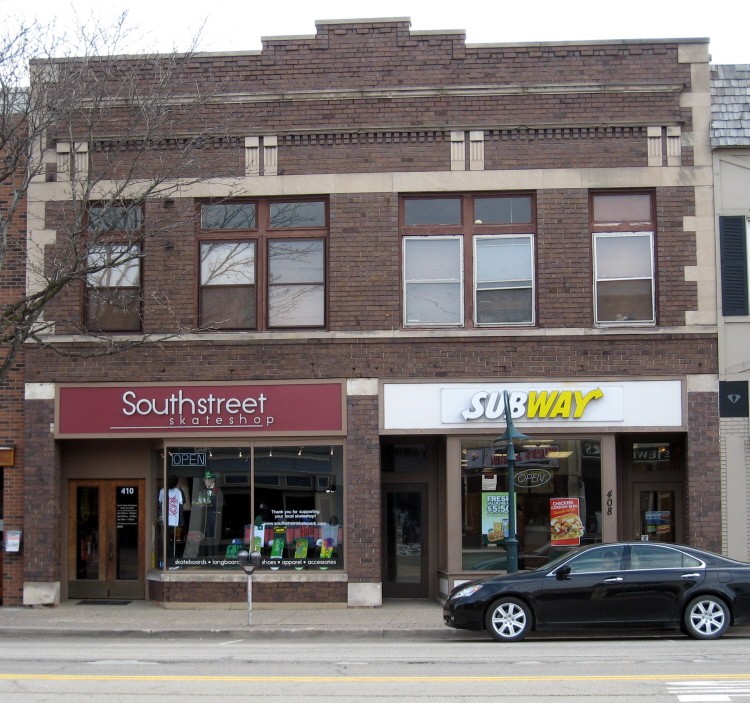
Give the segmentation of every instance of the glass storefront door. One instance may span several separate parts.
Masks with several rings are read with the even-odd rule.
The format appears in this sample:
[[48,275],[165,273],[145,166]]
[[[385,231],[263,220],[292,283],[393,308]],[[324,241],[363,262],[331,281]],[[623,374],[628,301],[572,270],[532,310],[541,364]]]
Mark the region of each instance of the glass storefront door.
[[685,538],[684,512],[685,478],[685,438],[681,435],[642,435],[644,436],[622,438],[622,459],[624,470],[623,537],[627,539],[654,541],[672,543],[683,543]]
[[145,535],[144,480],[70,480],[68,495],[68,598],[116,599],[121,598],[144,599],[145,593],[144,539]]
[[400,484],[391,486],[383,485],[383,522],[385,533],[383,541],[384,556],[383,595],[388,598],[426,598],[430,589],[426,579],[427,548],[426,540],[427,498],[426,486],[422,484]]
[[633,505],[636,512],[633,518],[638,532],[636,537],[644,540],[671,543],[682,542],[682,517],[681,513],[682,499],[682,485],[678,483],[635,483],[633,487]]

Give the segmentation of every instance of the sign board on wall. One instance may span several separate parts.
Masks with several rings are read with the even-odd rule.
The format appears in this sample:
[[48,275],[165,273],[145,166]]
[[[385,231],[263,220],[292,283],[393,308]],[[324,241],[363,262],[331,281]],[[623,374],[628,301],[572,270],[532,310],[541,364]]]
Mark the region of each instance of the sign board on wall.
[[289,434],[345,434],[345,388],[342,382],[300,383],[222,385],[218,384],[184,385],[134,385],[60,386],[58,390],[55,423],[57,437],[201,435],[225,435],[256,433]]
[[575,382],[531,383],[384,383],[383,388],[382,430],[406,430],[489,429],[504,425],[503,391],[508,389],[513,419],[528,428],[583,428],[628,427],[681,428],[683,424],[683,383],[678,380],[661,381],[601,382],[583,380]]

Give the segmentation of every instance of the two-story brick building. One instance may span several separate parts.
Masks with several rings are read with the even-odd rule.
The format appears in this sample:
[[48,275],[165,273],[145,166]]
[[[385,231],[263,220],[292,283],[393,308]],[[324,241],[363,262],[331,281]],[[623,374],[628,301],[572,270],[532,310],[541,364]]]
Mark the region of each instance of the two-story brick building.
[[[515,485],[522,566],[533,565],[558,549],[584,541],[648,538],[721,549],[721,489],[718,471],[717,340],[707,41],[672,39],[470,46],[462,32],[411,32],[407,19],[319,22],[315,36],[266,38],[261,52],[191,56],[193,85],[216,87],[219,97],[200,115],[232,126],[195,159],[179,189],[135,208],[123,194],[117,202],[91,201],[90,228],[111,231],[110,251],[89,251],[96,258],[137,246],[140,257],[65,291],[47,312],[48,320],[73,320],[142,343],[115,356],[86,359],[29,351],[26,392],[25,602],[54,602],[60,598],[148,598],[164,602],[242,602],[246,580],[235,557],[240,548],[262,553],[253,591],[256,602],[378,605],[383,597],[441,597],[458,578],[503,568],[509,510],[506,459],[493,441],[505,430],[501,391],[509,390],[515,425],[533,438],[520,447]],[[84,174],[101,169],[121,120],[114,100],[111,126],[84,144],[69,132],[48,135],[49,175],[34,184],[29,210],[30,237],[44,240],[50,261],[61,246],[54,233],[70,191],[65,172],[73,152],[85,156]],[[73,349],[98,343],[59,326],[56,342]],[[157,219],[172,225],[160,239],[134,239]],[[189,135],[189,119],[178,136],[158,147],[163,160]]]

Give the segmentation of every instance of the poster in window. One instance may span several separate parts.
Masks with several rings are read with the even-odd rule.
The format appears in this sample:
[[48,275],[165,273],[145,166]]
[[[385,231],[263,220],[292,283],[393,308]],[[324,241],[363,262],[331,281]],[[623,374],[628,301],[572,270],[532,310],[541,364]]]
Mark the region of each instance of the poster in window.
[[502,542],[509,536],[509,496],[508,492],[491,492],[482,494],[482,528],[483,542],[492,545]]
[[551,498],[550,503],[550,541],[552,547],[563,546],[575,546],[580,545],[584,530],[580,515],[580,498]]
[[662,510],[664,511],[646,511],[645,513],[646,533],[653,534],[666,535],[671,533],[671,527],[672,523],[671,516],[671,511]]

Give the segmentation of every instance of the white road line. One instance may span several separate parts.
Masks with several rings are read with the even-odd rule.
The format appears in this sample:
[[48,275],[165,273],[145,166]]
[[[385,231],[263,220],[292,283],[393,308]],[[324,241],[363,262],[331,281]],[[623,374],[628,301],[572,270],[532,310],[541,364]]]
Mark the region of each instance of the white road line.
[[750,696],[750,687],[746,682],[718,681],[704,680],[706,681],[691,681],[675,682],[668,684],[668,690],[670,694],[675,695],[680,703],[731,703],[733,696],[744,697]]

